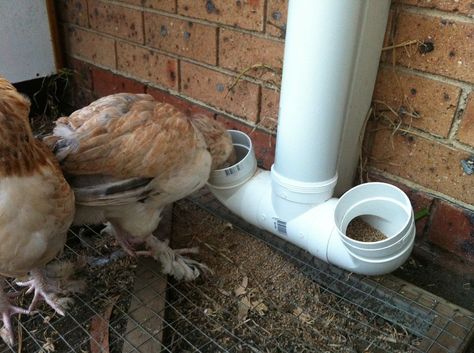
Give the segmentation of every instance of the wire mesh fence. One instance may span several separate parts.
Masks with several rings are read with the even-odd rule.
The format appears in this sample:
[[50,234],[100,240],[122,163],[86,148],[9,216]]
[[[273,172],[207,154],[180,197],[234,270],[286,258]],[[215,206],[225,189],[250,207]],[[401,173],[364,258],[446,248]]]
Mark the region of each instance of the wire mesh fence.
[[[45,306],[37,314],[30,316],[23,315],[17,320],[18,342],[14,347],[0,346],[1,352],[285,352],[463,352],[473,335],[474,317],[472,313],[392,276],[368,277],[349,273],[314,258],[304,251],[249,225],[222,207],[206,189],[189,198],[175,205],[173,219],[173,246],[196,244],[201,251],[198,257],[213,269],[215,273],[205,275],[192,282],[177,282],[161,274],[159,265],[154,260],[130,258],[109,238],[100,235],[97,228],[72,229],[62,259],[75,261],[78,271],[77,276],[87,280],[88,287],[85,293],[73,295],[75,302],[63,318]],[[30,297],[20,297],[19,302],[26,306]]]

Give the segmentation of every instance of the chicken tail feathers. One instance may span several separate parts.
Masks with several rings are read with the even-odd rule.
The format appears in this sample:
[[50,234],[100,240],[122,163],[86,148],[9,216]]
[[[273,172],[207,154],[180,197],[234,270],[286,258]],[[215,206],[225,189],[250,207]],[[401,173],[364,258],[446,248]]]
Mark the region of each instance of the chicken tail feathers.
[[57,141],[53,148],[53,152],[60,163],[62,161],[70,154],[76,152],[79,148],[79,142],[78,140],[73,138],[74,139],[61,139]]
[[43,141],[53,152],[56,156],[57,160],[60,162],[62,161],[70,154],[78,151],[80,144],[78,140],[74,137],[74,133],[69,126],[62,124],[58,123],[54,129],[54,135],[50,135],[45,137]]

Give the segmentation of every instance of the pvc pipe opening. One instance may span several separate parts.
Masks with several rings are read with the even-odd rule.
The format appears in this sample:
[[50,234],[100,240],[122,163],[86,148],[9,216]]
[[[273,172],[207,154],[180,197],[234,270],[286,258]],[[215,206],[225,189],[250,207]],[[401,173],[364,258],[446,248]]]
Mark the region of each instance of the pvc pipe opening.
[[[390,184],[380,183],[367,183],[355,187],[343,195],[340,199],[334,213],[335,225],[343,243],[353,256],[372,262],[384,261],[393,256],[402,256],[411,247],[415,234],[413,213],[409,199],[403,191]],[[360,217],[370,225],[386,235],[386,239],[373,242],[366,242],[353,239],[346,235],[347,226],[355,217]]]
[[251,178],[255,173],[257,169],[257,164],[252,142],[249,136],[241,131],[233,130],[228,130],[231,136],[233,145],[236,153],[237,161],[234,165],[224,168],[215,170],[211,172],[208,184],[217,189],[227,189],[236,187],[241,185]]

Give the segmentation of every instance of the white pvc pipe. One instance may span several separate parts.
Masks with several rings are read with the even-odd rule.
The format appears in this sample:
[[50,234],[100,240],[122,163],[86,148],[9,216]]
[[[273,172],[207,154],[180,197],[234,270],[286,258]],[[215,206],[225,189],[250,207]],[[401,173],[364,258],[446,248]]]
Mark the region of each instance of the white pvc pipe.
[[339,143],[345,114],[345,105],[349,92],[357,47],[360,23],[367,1],[327,0],[299,0],[289,2],[288,22],[285,43],[283,71],[274,172],[285,178],[306,183],[326,182],[335,178]]
[[390,0],[367,0],[368,2],[362,23],[359,40],[358,50],[355,63],[355,68],[352,76],[350,93],[348,98],[345,121],[340,149],[339,148],[338,175],[338,179],[334,195],[339,196],[351,188],[353,184],[359,162],[360,148],[361,143],[360,138],[360,133],[362,129],[370,107],[375,83],[378,70],[378,66],[385,33],[384,29],[387,23],[390,5]]
[[[365,27],[364,22],[374,0],[291,0],[289,4],[288,30],[286,39],[275,164],[270,172],[257,169],[251,139],[241,131],[230,131],[239,161],[233,166],[212,172],[208,184],[209,188],[224,205],[248,222],[285,239],[305,249],[315,256],[353,272],[371,275],[387,273],[393,271],[407,259],[413,247],[415,234],[413,211],[406,195],[399,189],[391,185],[382,183],[369,183],[360,185],[348,191],[339,199],[331,198],[337,179],[336,165],[344,119],[354,72],[359,72],[355,66],[364,48],[358,42],[360,29]],[[348,225],[355,217],[361,217],[368,223],[386,235],[386,239],[374,242],[364,242],[355,240],[345,235]],[[364,45],[376,45],[380,54],[381,44],[364,42]],[[371,30],[385,31],[380,21],[379,26]]]

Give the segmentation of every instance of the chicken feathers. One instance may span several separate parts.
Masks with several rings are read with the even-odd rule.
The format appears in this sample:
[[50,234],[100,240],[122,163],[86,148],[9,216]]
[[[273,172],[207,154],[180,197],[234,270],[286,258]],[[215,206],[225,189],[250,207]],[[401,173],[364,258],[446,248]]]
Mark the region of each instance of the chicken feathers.
[[[28,116],[30,104],[29,100],[20,94],[16,90],[7,80],[0,76],[0,275],[8,277],[16,277],[30,275],[32,281],[41,279],[43,283],[47,282],[42,273],[42,268],[63,250],[66,239],[66,234],[74,215],[74,196],[54,156],[44,144],[34,138],[29,123]],[[10,344],[14,341],[9,317],[12,313],[2,290],[0,310],[3,314],[11,313],[3,316],[4,328],[1,335]],[[29,284],[31,291],[35,291],[34,303],[41,297],[52,303],[55,310],[60,312],[64,309],[56,304],[56,293],[47,293],[37,282]],[[29,313],[34,308],[32,304]]]
[[[113,234],[129,254],[136,255],[133,246],[137,243],[144,243],[149,250],[139,253],[150,255],[162,262],[164,272],[180,279],[194,279],[205,266],[181,256],[182,252],[171,250],[167,244],[154,238],[152,233],[157,227],[161,217],[161,212],[165,206],[188,195],[204,186],[209,177],[210,171],[226,163],[233,155],[233,147],[229,133],[217,122],[204,116],[190,118],[171,105],[155,101],[150,95],[119,93],[102,98],[66,117],[58,119],[53,134],[45,139],[55,153],[76,195],[77,210],[74,223],[79,224],[109,223],[105,231]],[[186,249],[192,253],[196,249]]]

